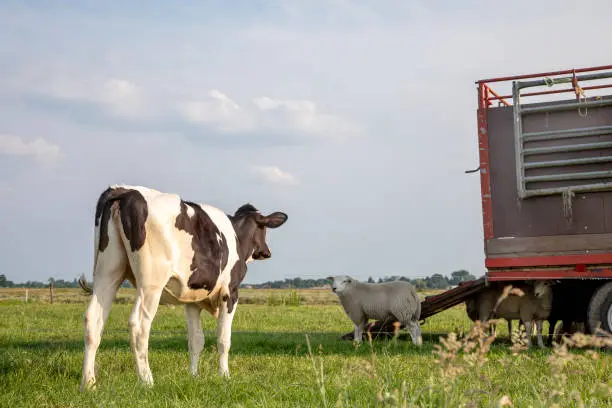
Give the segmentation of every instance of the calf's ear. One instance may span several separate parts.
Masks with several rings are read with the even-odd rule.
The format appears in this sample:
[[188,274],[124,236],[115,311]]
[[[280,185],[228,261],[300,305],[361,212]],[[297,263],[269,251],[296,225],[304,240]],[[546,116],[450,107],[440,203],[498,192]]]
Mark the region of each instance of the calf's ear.
[[286,213],[280,212],[274,212],[262,218],[262,224],[269,228],[275,228],[279,227],[285,223],[288,217]]

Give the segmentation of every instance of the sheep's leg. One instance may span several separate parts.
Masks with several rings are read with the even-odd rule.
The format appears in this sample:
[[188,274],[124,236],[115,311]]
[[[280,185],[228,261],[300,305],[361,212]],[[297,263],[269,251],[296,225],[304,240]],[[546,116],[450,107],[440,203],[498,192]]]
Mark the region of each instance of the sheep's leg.
[[568,320],[562,320],[560,331],[557,336],[557,343],[561,344],[562,340],[563,337],[566,336],[571,335],[572,327],[572,322]]
[[365,326],[365,322],[361,322],[355,325],[354,334],[354,340],[358,342],[361,342]]
[[359,316],[355,319],[353,319],[354,327],[354,341],[359,342],[361,342],[364,331],[365,326],[367,322],[367,318],[364,316]]
[[549,323],[548,336],[546,341],[546,345],[550,347],[552,345],[554,337],[554,330],[557,323],[556,319],[549,319],[548,322]]
[[529,348],[531,345],[532,324],[532,321],[530,320],[526,320],[523,322],[525,328],[527,340],[527,347]]
[[422,335],[420,325],[418,321],[410,321],[406,323],[403,324],[410,329],[410,334],[414,345],[421,346],[422,344]]
[[508,337],[511,338],[512,334],[512,321],[511,319],[507,319],[508,331]]
[[485,319],[477,319],[476,322],[480,322],[480,326],[483,331],[484,334],[485,330],[490,330],[490,326],[488,329],[485,329],[485,328],[487,324],[487,320]]
[[482,335],[483,338],[486,337],[486,330],[490,331],[492,329],[491,325],[487,330],[487,324],[490,318],[492,318],[492,311],[487,304],[483,303],[479,306],[478,314],[478,318],[475,322],[480,322],[480,328],[483,330]]
[[537,339],[539,347],[544,348],[544,343],[542,338],[543,322],[542,320],[538,320],[536,321],[537,335]]
[[479,317],[480,318],[476,320],[476,322],[480,322],[480,326],[482,331],[483,340],[487,335],[487,332],[490,336],[492,334],[495,327],[495,325],[489,325],[487,328],[487,324],[489,324],[489,322],[488,315],[481,314]]

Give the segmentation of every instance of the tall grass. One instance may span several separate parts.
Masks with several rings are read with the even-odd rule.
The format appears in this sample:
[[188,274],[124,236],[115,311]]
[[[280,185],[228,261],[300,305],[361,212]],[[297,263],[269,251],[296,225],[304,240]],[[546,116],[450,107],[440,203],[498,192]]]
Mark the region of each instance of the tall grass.
[[[490,351],[496,335],[489,334],[488,326],[497,323],[493,320],[483,327],[477,321],[465,335],[453,332],[439,338],[440,344],[433,344],[434,361],[437,366],[430,375],[427,386],[409,392],[406,379],[394,378],[388,367],[377,362],[378,356],[370,335],[368,341],[370,356],[369,361],[364,361],[364,368],[369,374],[370,380],[377,384],[377,393],[372,405],[383,407],[478,407],[482,406],[503,407],[524,406],[525,395],[520,395],[516,398],[510,396],[499,378],[500,371],[520,382],[537,406],[556,407],[574,406],[579,407],[609,407],[612,402],[612,385],[609,371],[610,355],[601,355],[599,351],[612,348],[612,336],[602,332],[599,336],[576,333],[569,338],[563,338],[561,344],[554,343],[554,348],[539,368],[545,375],[539,378],[527,363],[532,359],[526,345],[526,334],[522,332],[511,337],[510,354],[497,359]],[[312,363],[313,378],[321,397],[321,406],[327,407],[329,398],[326,393],[324,362],[320,347],[318,358],[312,352],[309,339],[306,334],[309,354]],[[586,375],[593,363],[607,373],[597,380],[578,388],[572,376],[578,374]],[[349,384],[338,393],[334,407],[354,407]],[[388,347],[397,347],[397,330],[394,339],[388,343]],[[571,353],[570,349],[591,348],[582,353]],[[383,359],[388,358],[383,347]],[[543,391],[536,391],[543,385]]]
[[271,306],[300,306],[304,300],[303,296],[299,295],[295,289],[292,289],[287,292],[281,292],[279,295],[273,292],[269,294],[266,300],[266,305]]

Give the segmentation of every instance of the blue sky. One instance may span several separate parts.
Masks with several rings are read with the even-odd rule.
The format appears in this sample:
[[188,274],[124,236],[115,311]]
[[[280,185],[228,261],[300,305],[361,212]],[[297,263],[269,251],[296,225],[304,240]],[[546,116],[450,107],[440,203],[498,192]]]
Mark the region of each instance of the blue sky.
[[72,279],[84,272],[90,279],[93,250],[93,212],[98,195],[111,183],[139,184],[179,194],[187,199],[214,204],[229,213],[249,201],[265,212],[286,211],[290,221],[268,235],[273,258],[250,266],[247,283],[299,276],[312,278],[345,273],[360,278],[392,275],[423,276],[465,268],[477,276],[484,272],[479,177],[463,171],[477,166],[475,79],[610,63],[610,46],[602,40],[612,34],[608,18],[612,13],[610,2],[594,0],[589,8],[570,1],[493,3],[434,1],[244,1],[227,2],[3,1],[0,6],[0,273],[15,281],[55,278]]

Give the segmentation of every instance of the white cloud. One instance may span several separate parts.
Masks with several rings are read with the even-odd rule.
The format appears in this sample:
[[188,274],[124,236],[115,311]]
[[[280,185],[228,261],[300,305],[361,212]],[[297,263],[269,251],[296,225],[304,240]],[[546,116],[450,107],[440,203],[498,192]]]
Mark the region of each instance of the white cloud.
[[260,177],[264,179],[267,183],[286,185],[293,185],[297,184],[297,180],[291,173],[283,171],[279,167],[275,166],[253,166],[252,170]]
[[205,124],[214,127],[222,132],[235,133],[248,133],[255,132],[305,136],[310,137],[319,137],[335,139],[343,139],[360,133],[359,127],[345,119],[329,113],[320,112],[316,104],[308,100],[280,100],[267,97],[258,97],[253,99],[248,103],[242,106],[221,92],[214,90],[209,93],[209,99],[202,101],[192,101],[182,104],[179,109],[184,120],[194,124]]
[[96,100],[106,104],[114,113],[120,116],[125,116],[132,117],[142,115],[144,109],[139,88],[133,83],[127,80],[111,78],[105,81],[101,89],[93,96]]
[[39,137],[29,142],[23,140],[21,137],[9,134],[0,134],[0,154],[4,155],[23,156],[32,156],[38,161],[42,163],[53,163],[60,157],[60,146],[48,142],[44,139]]
[[[153,123],[165,125],[169,124],[179,133],[181,124],[201,126],[205,130],[211,130],[224,134],[279,136],[289,138],[315,138],[341,140],[363,134],[361,127],[349,120],[329,112],[322,111],[315,102],[303,99],[276,99],[266,96],[261,96],[239,103],[217,89],[210,90],[206,98],[194,98],[185,95],[194,94],[192,90],[182,88],[164,92],[154,85],[142,87],[131,81],[116,77],[107,77],[99,76],[94,78],[70,77],[64,74],[54,74],[34,76],[25,73],[14,82],[20,90],[49,99],[78,106],[85,103],[91,114],[105,118],[109,116],[131,120],[131,125],[147,126]],[[84,120],[82,115],[76,119]]]
[[13,86],[22,91],[64,102],[83,103],[88,103],[100,105],[113,115],[121,117],[138,118],[151,113],[149,104],[145,103],[146,99],[143,94],[141,89],[133,82],[125,79],[113,77],[100,77],[70,76],[66,74],[43,74],[35,75],[25,72],[15,78]]
[[216,126],[221,130],[238,132],[252,129],[253,127],[249,112],[245,111],[235,102],[218,90],[213,90],[209,92],[209,99],[204,101],[192,101],[180,104],[179,107],[180,114],[186,121],[196,124],[204,124]]

